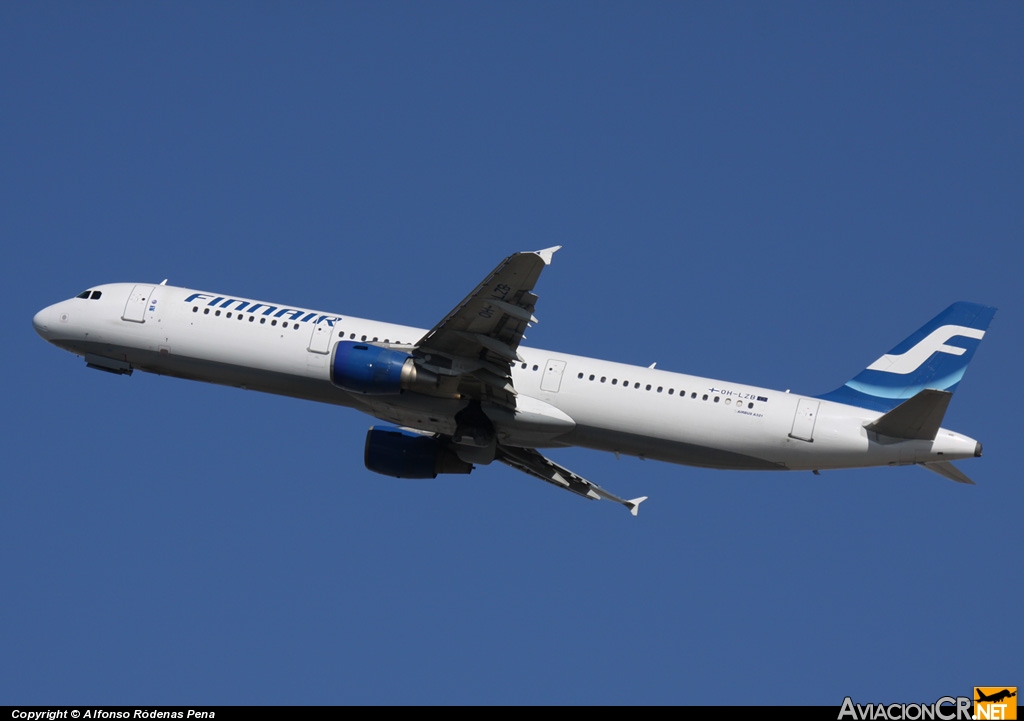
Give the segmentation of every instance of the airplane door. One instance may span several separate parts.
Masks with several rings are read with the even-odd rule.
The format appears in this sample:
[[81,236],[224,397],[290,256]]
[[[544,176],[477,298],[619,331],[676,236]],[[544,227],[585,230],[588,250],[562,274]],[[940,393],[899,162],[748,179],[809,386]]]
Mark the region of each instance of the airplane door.
[[154,286],[136,285],[130,294],[122,316],[122,320],[140,323],[144,323],[147,305],[151,298],[154,288]]
[[812,399],[801,398],[798,404],[790,434],[792,438],[806,441],[813,442],[813,432],[820,402]]
[[550,359],[547,362],[540,386],[542,391],[558,392],[562,378],[562,375],[566,366],[566,362],[558,360]]
[[314,324],[308,347],[309,352],[324,354],[328,354],[330,347],[330,343],[334,330],[333,326],[325,322]]

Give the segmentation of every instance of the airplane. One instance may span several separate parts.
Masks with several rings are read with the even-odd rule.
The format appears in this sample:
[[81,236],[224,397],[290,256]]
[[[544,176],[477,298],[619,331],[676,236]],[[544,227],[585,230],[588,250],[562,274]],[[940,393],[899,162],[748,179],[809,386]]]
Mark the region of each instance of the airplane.
[[559,247],[515,253],[504,259],[475,289],[429,330],[152,282],[103,284],[37,312],[33,327],[46,341],[83,358],[90,368],[128,376],[135,370],[352,407],[389,424],[368,429],[363,458],[368,470],[396,478],[435,478],[440,474],[465,474],[496,461],[589,499],[605,499],[624,505],[635,516],[646,496],[624,500],[546,457],[538,449],[577,446],[647,459],[708,468],[758,470],[819,470],[916,464],[959,483],[974,483],[950,461],[982,456],[981,442],[941,427],[946,408],[997,309],[966,302],[956,302],[838,389],[813,397],[662,370],[520,346],[526,328],[537,322],[535,284]]
[[1016,696],[1016,692],[1012,692],[1008,689],[1003,689],[989,696],[985,695],[979,688],[977,691],[979,698],[975,701],[980,702],[998,703]]

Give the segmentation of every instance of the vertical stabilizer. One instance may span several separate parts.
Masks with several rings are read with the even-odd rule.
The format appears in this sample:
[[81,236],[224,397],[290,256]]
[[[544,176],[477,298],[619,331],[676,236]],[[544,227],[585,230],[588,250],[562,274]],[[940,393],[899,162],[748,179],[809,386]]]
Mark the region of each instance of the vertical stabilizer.
[[818,398],[887,412],[926,389],[954,392],[996,312],[996,308],[967,302],[959,302],[953,304],[912,335],[900,343],[843,386]]

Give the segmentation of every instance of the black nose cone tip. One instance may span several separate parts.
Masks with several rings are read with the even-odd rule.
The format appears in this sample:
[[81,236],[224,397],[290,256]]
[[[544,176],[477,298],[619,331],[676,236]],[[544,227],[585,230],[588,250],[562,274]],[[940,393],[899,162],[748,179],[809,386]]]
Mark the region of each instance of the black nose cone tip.
[[977,441],[974,456],[977,457],[981,457],[982,455],[982,445],[979,441],[978,443]]

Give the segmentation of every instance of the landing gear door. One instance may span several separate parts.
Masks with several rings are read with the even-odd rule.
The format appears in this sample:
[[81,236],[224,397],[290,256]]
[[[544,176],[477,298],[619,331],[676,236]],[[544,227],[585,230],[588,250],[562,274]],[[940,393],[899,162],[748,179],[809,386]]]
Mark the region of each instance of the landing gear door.
[[153,286],[135,285],[128,298],[122,317],[123,320],[140,323],[145,322],[145,315],[148,303],[150,302],[154,288]]
[[547,361],[541,383],[541,390],[551,392],[558,392],[566,364],[565,361],[551,359]]
[[811,442],[813,442],[813,434],[820,402],[812,399],[800,398],[794,418],[792,429],[789,435],[795,439]]

